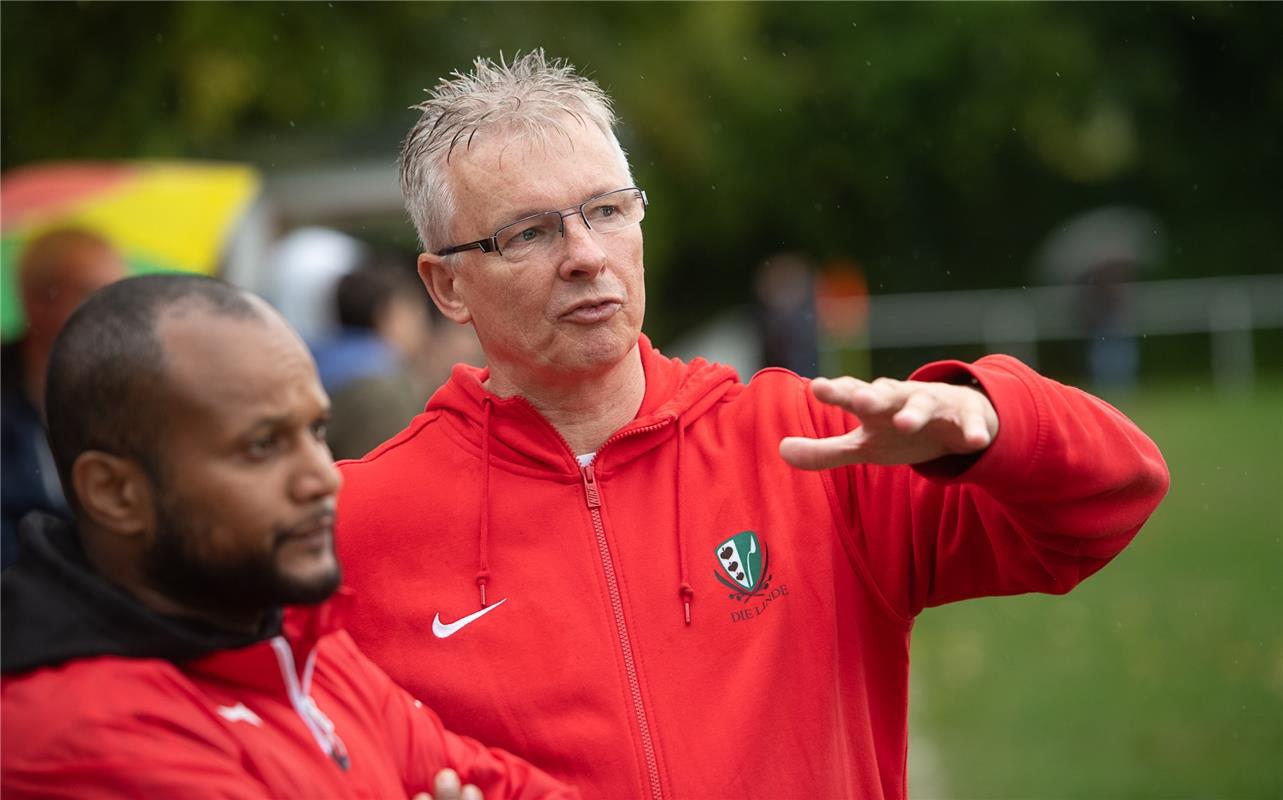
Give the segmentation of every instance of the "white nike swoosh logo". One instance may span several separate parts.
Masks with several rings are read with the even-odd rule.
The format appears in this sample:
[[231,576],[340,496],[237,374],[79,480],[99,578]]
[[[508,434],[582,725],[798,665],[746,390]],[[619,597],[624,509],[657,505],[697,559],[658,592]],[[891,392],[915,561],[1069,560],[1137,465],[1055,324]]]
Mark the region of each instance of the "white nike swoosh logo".
[[219,714],[229,722],[246,722],[261,727],[262,723],[261,719],[251,710],[242,703],[238,703],[234,706],[220,706],[216,709]]
[[433,617],[432,630],[435,636],[442,639],[449,637],[474,621],[503,604],[507,600],[504,598],[494,604],[481,609],[452,623],[447,624],[441,623],[439,612]]

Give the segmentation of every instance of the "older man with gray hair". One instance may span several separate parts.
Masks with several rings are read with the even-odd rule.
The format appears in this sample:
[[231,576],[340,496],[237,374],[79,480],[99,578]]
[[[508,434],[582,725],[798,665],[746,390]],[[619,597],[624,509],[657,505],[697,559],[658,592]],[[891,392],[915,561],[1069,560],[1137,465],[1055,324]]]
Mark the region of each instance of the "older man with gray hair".
[[438,309],[456,323],[473,325],[487,357],[484,370],[461,366],[405,430],[360,461],[345,462],[338,536],[349,582],[361,597],[352,630],[367,652],[401,683],[438,709],[448,724],[514,751],[598,797],[904,797],[909,631],[923,608],[970,597],[1037,591],[1063,593],[1106,563],[1128,543],[1166,492],[1167,471],[1154,444],[1122,415],[1099,400],[1041,377],[1009,356],[925,365],[908,380],[804,379],[784,370],[766,370],[744,384],[725,366],[664,358],[641,332],[645,305],[642,222],[652,198],[636,185],[616,135],[610,100],[595,83],[538,50],[505,64],[478,59],[472,72],[442,80],[425,103],[402,152],[403,190],[423,245],[418,272]]

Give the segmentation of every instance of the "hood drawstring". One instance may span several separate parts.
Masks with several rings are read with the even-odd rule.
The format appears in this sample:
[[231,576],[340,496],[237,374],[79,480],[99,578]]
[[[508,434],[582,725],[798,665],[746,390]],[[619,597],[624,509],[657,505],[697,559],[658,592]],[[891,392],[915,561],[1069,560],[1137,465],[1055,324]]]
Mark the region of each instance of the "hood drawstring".
[[488,548],[490,489],[490,426],[492,410],[492,399],[487,396],[482,399],[483,409],[482,434],[483,486],[480,514],[478,556],[478,569],[475,579],[479,592],[480,606],[484,609],[487,605],[486,586],[489,577],[488,564]]
[[677,442],[677,459],[675,473],[676,492],[675,515],[675,524],[679,566],[679,596],[683,604],[685,624],[689,627],[692,622],[691,609],[694,593],[687,579],[687,563],[686,544],[682,526],[681,502],[683,497],[681,475],[684,446],[684,427],[680,418],[675,419]]

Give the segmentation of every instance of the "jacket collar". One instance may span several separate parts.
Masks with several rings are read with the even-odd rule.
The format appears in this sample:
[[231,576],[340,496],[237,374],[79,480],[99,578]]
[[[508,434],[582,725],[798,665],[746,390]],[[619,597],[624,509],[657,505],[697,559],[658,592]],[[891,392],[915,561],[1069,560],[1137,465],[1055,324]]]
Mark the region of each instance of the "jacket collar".
[[184,670],[228,683],[274,693],[286,691],[278,656],[273,648],[272,639],[281,639],[288,645],[296,674],[301,680],[308,660],[321,638],[341,630],[351,608],[353,592],[342,586],[329,600],[315,607],[291,606],[285,609],[279,635],[244,647],[221,650],[186,664]]
[[[487,402],[489,409],[490,458],[519,468],[559,472],[578,479],[578,466],[563,437],[522,397],[500,398],[483,387],[489,370],[461,364],[455,366],[450,380],[431,397],[426,410],[444,412],[457,431],[480,451]],[[608,439],[609,463],[618,464],[631,459],[661,442],[663,437],[637,435],[663,430],[680,417],[688,422],[706,411],[739,386],[734,370],[698,358],[689,363],[663,356],[643,334],[638,343],[647,386],[638,415]]]

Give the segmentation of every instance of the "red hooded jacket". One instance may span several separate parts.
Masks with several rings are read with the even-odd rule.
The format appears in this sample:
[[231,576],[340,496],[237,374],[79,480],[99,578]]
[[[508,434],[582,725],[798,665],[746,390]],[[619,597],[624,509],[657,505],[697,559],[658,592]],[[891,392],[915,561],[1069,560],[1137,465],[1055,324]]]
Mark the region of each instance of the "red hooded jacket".
[[[341,596],[318,608],[290,608],[276,635],[232,647],[227,634],[153,614],[87,570],[65,530],[51,538],[36,538],[27,522],[18,566],[4,572],[4,677],[2,687],[0,790],[4,798],[217,798],[224,800],[279,798],[404,798],[431,789],[436,772],[450,766],[484,790],[486,798],[571,798],[579,795],[520,760],[444,730],[438,718],[367,660],[338,625],[349,598]],[[46,528],[66,527],[45,517]]]
[[997,409],[1001,431],[980,457],[950,457],[914,467],[857,466],[814,473],[793,469],[777,453],[783,435],[827,436],[847,432],[858,420],[814,400],[804,379],[783,370],[765,370],[745,386],[724,366],[668,360],[641,339],[647,391],[636,419],[606,440],[591,467],[581,468],[562,437],[524,399],[499,399],[482,388],[485,372],[461,366],[406,430],[363,459],[343,463],[338,538],[347,580],[361,595],[349,629],[365,651],[396,680],[437,709],[447,725],[517,752],[595,797],[904,798],[909,640],[913,619],[924,607],[971,597],[1035,591],[1061,594],[1104,565],[1128,543],[1167,490],[1167,472],[1155,445],[1121,414],[1097,399],[1039,376],[1009,356],[931,364],[914,379],[979,383]]

